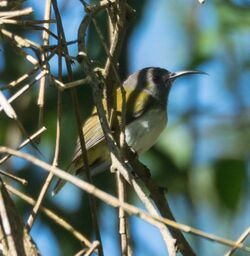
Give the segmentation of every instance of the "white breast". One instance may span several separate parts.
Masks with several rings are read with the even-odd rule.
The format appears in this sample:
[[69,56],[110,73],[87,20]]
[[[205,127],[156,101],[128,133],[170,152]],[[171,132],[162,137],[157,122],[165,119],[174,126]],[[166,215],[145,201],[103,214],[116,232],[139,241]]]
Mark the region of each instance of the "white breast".
[[161,133],[165,127],[167,122],[167,116],[165,111],[161,110],[157,110],[153,109],[148,111],[141,117],[134,121],[126,127],[125,131],[127,144],[131,147],[138,153],[142,153],[146,151],[155,144],[156,141]]

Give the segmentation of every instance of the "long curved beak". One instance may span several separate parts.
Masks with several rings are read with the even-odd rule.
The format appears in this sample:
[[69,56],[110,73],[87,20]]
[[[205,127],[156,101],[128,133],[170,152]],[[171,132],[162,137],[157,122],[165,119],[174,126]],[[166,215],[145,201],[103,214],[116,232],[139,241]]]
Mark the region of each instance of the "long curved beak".
[[175,72],[171,73],[169,78],[172,80],[173,80],[180,77],[187,75],[198,74],[209,75],[205,72],[201,71],[178,71],[180,72]]

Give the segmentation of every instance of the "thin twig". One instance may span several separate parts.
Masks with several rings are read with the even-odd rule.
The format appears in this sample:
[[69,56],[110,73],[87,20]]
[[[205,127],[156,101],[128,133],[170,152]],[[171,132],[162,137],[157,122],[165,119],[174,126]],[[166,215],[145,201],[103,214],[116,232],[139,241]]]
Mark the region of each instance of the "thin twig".
[[53,20],[23,20],[7,19],[4,18],[0,19],[0,24],[7,24],[20,25],[25,27],[26,26],[31,26],[47,23],[52,23],[55,21]]
[[112,65],[113,71],[115,75],[116,81],[119,83],[117,84],[121,84],[121,83],[117,70],[117,63],[114,63],[112,55],[113,53],[113,48],[115,49],[114,45],[114,41],[116,43],[117,38],[115,36],[114,38],[111,42],[111,50],[109,50],[104,38],[103,34],[102,34],[101,30],[98,25],[95,18],[93,17],[91,17],[91,19],[94,25],[100,40],[107,56],[108,56],[107,60],[106,64],[107,63],[104,71],[104,75],[108,74],[108,70],[107,70],[110,64]]
[[35,66],[38,66],[39,65],[39,61],[31,55],[22,50],[22,48],[14,47],[12,48],[15,49],[16,53],[22,56],[28,61]]
[[[250,235],[250,227],[248,227],[240,236],[237,240],[236,243],[238,244],[243,243],[246,238]],[[237,249],[238,248],[235,247],[231,248],[226,254],[225,252],[225,256],[231,256]]]
[[[119,230],[121,249],[121,255],[123,256],[127,256],[128,254],[128,250],[129,244],[127,230],[128,223],[127,222],[127,217],[124,210],[121,208],[119,208]],[[118,197],[121,202],[125,202],[126,194],[126,186],[122,176],[121,175],[117,170],[116,174],[117,180],[118,193]]]
[[[33,140],[38,136],[42,134],[42,133],[46,131],[46,129],[47,128],[43,127],[30,136],[30,139]],[[17,148],[18,150],[22,148],[27,145],[30,141],[31,140],[27,139],[21,143]],[[11,155],[7,155],[3,157],[0,160],[0,165],[6,161],[11,157]]]
[[12,11],[0,12],[0,19],[5,18],[5,19],[7,18],[11,18],[21,16],[25,16],[30,14],[33,13],[33,9],[31,7],[27,7],[29,8],[26,8],[22,10]]
[[[35,77],[35,79],[28,84],[25,85],[19,90],[8,99],[8,103],[12,103],[15,100],[25,92],[35,83],[40,79],[48,73],[46,71],[42,71],[40,74]],[[2,108],[4,107],[0,106],[0,112],[4,109]]]
[[26,185],[28,184],[27,180],[21,178],[9,173],[4,171],[0,169],[0,174],[5,176],[11,179],[12,179],[17,182],[21,183],[22,185]]
[[91,82],[90,76],[89,78],[88,75],[86,78],[77,80],[71,82],[65,83],[61,81],[60,81],[54,77],[52,75],[51,77],[53,81],[58,87],[61,90],[69,89],[72,88],[82,85],[90,84]]
[[41,152],[33,141],[28,134],[22,123],[19,119],[14,109],[5,97],[3,93],[0,90],[0,104],[6,115],[10,118],[14,120],[22,134],[28,137],[29,141],[35,150],[42,155],[42,153]]
[[33,49],[36,52],[41,50],[41,46],[33,41],[28,39],[24,39],[24,38],[13,33],[5,29],[1,28],[0,29],[0,34],[13,43],[15,43],[16,46],[22,48],[22,47],[27,48]]
[[[3,90],[9,89],[18,85],[22,82],[31,77],[36,71],[40,69],[41,65],[42,66],[50,60],[56,53],[56,49],[53,49],[50,54],[47,58],[47,59],[42,62],[38,61],[40,62],[36,65],[34,65],[33,69],[29,72],[23,75],[17,79],[12,81],[8,84],[3,86],[2,84],[0,89]],[[31,83],[33,84],[35,82],[41,79],[44,75],[48,75],[50,74],[49,70],[42,70],[35,78]]]
[[13,87],[17,85],[22,82],[28,78],[29,78],[40,68],[37,66],[35,66],[31,71],[27,73],[22,75],[17,79],[12,81],[8,84],[4,86],[1,86],[1,88],[2,90],[7,89],[10,87]]
[[[37,104],[39,108],[38,124],[38,128],[39,127],[43,126],[44,118],[44,110],[45,90],[45,86],[46,80],[44,76],[40,81],[39,86],[39,91],[38,95]],[[42,34],[43,46],[44,47],[48,46],[49,44],[49,38],[50,34],[48,33],[50,26],[50,24],[49,23],[45,23],[43,26],[45,29]],[[44,17],[45,20],[49,20],[51,17],[51,0],[46,0],[45,4]],[[46,60],[48,56],[47,52],[43,52],[43,53],[41,56],[41,60],[45,62],[43,66],[41,67],[45,70],[49,70],[48,62]]]
[[83,249],[74,255],[75,256],[79,256],[83,255],[86,256],[90,256],[96,249],[96,247],[97,249],[99,245],[99,241],[94,241],[91,246],[88,250],[84,249]]

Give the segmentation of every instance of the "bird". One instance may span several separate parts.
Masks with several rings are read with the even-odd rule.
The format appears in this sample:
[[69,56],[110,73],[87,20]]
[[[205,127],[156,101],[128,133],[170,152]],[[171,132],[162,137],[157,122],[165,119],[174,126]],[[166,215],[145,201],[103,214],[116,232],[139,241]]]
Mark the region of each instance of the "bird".
[[[206,74],[206,72],[191,70],[175,72],[171,72],[166,69],[155,67],[148,67],[131,74],[123,83],[123,87],[125,91],[126,104],[125,123],[125,139],[127,144],[133,151],[139,155],[149,150],[156,142],[159,136],[167,124],[167,107],[169,93],[173,83],[176,79],[187,75],[198,74]],[[110,166],[110,158],[108,149],[96,107],[95,107],[90,115],[83,124],[82,131],[84,135],[86,146],[88,162],[91,174],[105,171]],[[83,162],[80,142],[78,138],[74,155],[71,162],[66,170],[70,173],[76,175],[81,175],[80,171],[84,170],[84,166]],[[122,93],[119,86],[116,93],[117,101],[117,113],[121,115],[122,105]],[[65,180],[59,179],[51,195],[57,194],[65,184]]]

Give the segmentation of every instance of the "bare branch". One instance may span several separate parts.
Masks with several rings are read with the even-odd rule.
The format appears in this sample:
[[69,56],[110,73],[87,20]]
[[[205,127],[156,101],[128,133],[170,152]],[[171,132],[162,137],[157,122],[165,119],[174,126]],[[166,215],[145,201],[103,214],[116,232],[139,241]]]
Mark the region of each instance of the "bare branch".
[[[240,235],[239,239],[237,239],[236,243],[238,244],[243,243],[246,238],[250,235],[250,227],[249,227]],[[238,248],[234,247],[228,251],[225,255],[226,256],[231,256],[237,249]]]
[[33,9],[31,7],[27,7],[29,8],[26,8],[22,10],[12,11],[0,12],[0,19],[6,18],[4,19],[10,18],[29,15],[32,13],[33,13]]
[[20,178],[14,175],[4,171],[0,169],[0,174],[5,176],[13,180],[22,184],[22,185],[26,185],[28,184],[27,180]]

